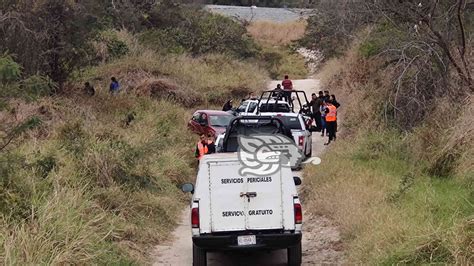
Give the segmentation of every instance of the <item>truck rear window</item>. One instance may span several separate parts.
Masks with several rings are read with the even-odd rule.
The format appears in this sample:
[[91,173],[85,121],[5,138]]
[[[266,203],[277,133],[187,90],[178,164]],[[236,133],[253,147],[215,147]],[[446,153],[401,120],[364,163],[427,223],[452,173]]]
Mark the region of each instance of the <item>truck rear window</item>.
[[279,102],[275,108],[275,104],[267,104],[265,103],[260,106],[260,112],[290,112],[290,109],[288,105],[286,104],[280,104]]
[[281,134],[285,135],[293,141],[293,137],[287,126],[284,124],[282,125],[274,121],[270,123],[255,122],[249,123],[244,123],[238,124],[231,128],[230,132],[226,133],[229,134],[227,142],[224,148],[224,152],[237,152],[239,147],[238,140],[238,136],[241,135],[248,136],[252,135],[271,134]]
[[282,121],[284,125],[291,129],[303,130],[302,129],[301,124],[299,118],[297,117],[293,117],[279,116],[281,117],[277,117]]
[[237,109],[236,111],[239,112],[245,112],[247,107],[249,103],[250,102],[243,102]]

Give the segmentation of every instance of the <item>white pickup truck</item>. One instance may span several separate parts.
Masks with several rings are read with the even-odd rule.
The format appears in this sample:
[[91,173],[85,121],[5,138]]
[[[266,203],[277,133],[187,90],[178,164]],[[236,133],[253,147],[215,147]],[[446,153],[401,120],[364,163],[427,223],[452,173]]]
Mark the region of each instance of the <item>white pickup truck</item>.
[[265,102],[257,100],[247,100],[243,101],[239,107],[235,111],[235,115],[243,116],[256,115],[268,112],[290,112],[291,108],[289,104],[285,101],[279,100],[281,101],[277,101],[273,99]]
[[312,153],[312,133],[309,129],[305,120],[305,116],[301,114],[293,113],[267,113],[264,115],[269,116],[278,117],[291,131],[293,137],[299,149],[302,151],[306,158],[311,157]]
[[[288,265],[301,265],[302,213],[302,209],[296,187],[302,181],[297,177],[293,177],[290,167],[280,167],[275,173],[264,176],[250,174],[242,175],[240,171],[242,164],[237,153],[233,152],[206,155],[201,159],[195,186],[191,184],[183,184],[182,191],[193,193],[191,205],[191,215],[193,250],[193,265],[198,266],[207,265],[207,259],[206,255],[208,251],[249,250],[266,250],[287,249]],[[225,149],[236,149],[227,147],[235,145],[235,141],[230,141],[232,134],[224,140],[231,143],[224,143]],[[229,132],[239,132],[231,128]]]

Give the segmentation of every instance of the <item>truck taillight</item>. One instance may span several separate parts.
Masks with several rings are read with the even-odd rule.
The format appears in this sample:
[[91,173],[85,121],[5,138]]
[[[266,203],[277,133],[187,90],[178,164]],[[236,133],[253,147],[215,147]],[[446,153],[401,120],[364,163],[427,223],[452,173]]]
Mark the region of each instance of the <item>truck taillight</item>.
[[304,136],[299,136],[298,143],[299,146],[303,146],[304,142]]
[[302,208],[300,203],[294,203],[295,222],[295,224],[302,224],[303,219]]
[[196,208],[192,208],[191,213],[191,222],[192,228],[199,228],[200,224],[199,223],[199,209],[197,206]]

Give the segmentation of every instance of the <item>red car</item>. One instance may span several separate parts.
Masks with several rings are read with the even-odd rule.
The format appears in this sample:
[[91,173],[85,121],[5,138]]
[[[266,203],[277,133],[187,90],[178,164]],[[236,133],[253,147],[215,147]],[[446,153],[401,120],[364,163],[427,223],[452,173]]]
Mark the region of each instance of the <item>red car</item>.
[[199,110],[194,113],[192,118],[188,123],[188,128],[194,132],[198,134],[206,134],[206,135],[210,133],[216,136],[225,132],[227,126],[234,117],[234,116],[228,113],[223,111],[207,110]]

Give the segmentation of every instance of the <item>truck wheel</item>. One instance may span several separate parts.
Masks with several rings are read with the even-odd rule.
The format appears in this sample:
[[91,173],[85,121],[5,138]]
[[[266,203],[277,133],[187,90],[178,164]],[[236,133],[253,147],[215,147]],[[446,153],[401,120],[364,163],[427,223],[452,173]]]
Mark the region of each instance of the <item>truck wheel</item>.
[[302,249],[301,242],[294,246],[287,249],[288,262],[288,266],[300,266],[302,262]]
[[205,250],[201,248],[200,248],[193,244],[193,266],[206,266],[207,264],[207,255]]
[[306,157],[308,158],[312,157],[312,147],[307,155],[306,153]]

